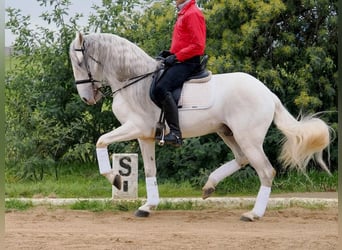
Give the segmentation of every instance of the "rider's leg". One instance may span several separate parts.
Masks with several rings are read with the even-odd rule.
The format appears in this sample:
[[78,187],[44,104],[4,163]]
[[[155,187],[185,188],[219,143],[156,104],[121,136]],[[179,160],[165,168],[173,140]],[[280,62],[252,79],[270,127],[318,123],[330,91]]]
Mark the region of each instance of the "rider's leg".
[[163,110],[164,110],[165,118],[170,129],[170,133],[165,136],[164,139],[166,143],[173,144],[179,147],[182,143],[182,138],[181,131],[179,125],[179,121],[178,108],[170,92],[168,92],[165,98],[162,102]]
[[153,90],[153,94],[157,102],[160,103],[165,113],[165,118],[168,124],[170,129],[170,133],[165,136],[164,139],[166,143],[173,144],[179,147],[182,143],[181,131],[179,126],[178,109],[177,104],[172,96],[172,92],[177,89],[182,87],[183,84],[194,71],[198,65],[195,63],[178,63],[173,66],[167,69],[164,73],[162,77],[158,82]]

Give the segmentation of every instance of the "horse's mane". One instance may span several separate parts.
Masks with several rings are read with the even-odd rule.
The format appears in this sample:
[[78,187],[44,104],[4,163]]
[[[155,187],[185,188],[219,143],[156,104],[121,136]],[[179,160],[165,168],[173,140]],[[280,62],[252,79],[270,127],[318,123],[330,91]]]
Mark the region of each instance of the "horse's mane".
[[[100,67],[93,61],[89,61],[90,69],[97,69],[97,72],[92,72],[95,76],[95,78],[100,75],[104,78],[100,80],[105,80],[112,88],[112,90],[118,89],[128,83],[127,80],[133,77],[139,76],[154,71],[156,68],[158,62],[136,45],[126,39],[113,34],[99,33],[86,35],[84,37],[85,45],[87,53],[101,63]],[[138,101],[140,106],[148,105],[151,102],[148,95],[151,78],[150,76],[149,78],[142,80],[131,86],[121,91],[121,92],[125,92],[126,98],[130,98],[133,103]],[[71,45],[71,50],[74,45],[75,41]]]
[[103,71],[104,75],[109,75],[114,69],[116,72],[117,78],[119,81],[123,81],[129,78],[146,73],[154,70],[156,65],[156,61],[140,48],[138,46],[124,38],[111,34],[102,33],[100,34],[91,34],[84,37],[89,51],[93,51],[94,57],[98,55],[99,61],[105,62],[103,65]]

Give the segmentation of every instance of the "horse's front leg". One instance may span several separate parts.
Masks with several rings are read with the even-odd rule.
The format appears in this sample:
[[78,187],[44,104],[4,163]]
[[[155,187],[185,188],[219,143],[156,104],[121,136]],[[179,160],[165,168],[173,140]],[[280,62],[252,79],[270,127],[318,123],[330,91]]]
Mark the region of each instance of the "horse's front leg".
[[159,203],[159,194],[156,176],[155,150],[155,143],[154,139],[138,139],[143,159],[145,174],[146,185],[147,199],[146,203],[140,207],[135,213],[136,216],[141,217],[148,217],[150,213],[151,209],[156,208]]
[[118,128],[112,131],[101,136],[98,140],[96,146],[96,152],[99,166],[99,170],[101,174],[107,178],[109,182],[117,188],[121,190],[121,176],[118,174],[114,174],[111,167],[107,147],[110,144],[115,142],[124,141],[135,139],[140,135],[141,131],[131,122],[127,122]]

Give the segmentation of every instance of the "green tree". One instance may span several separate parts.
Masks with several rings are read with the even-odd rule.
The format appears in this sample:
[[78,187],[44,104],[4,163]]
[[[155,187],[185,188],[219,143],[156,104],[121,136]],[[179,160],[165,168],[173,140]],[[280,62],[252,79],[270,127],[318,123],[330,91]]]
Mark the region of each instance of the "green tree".
[[37,180],[42,179],[45,173],[50,173],[49,169],[54,165],[54,174],[58,177],[58,165],[63,162],[76,161],[85,162],[94,161],[94,146],[97,139],[103,132],[113,128],[115,121],[112,114],[107,112],[110,106],[103,102],[94,107],[88,107],[81,102],[73,82],[73,75],[68,52],[70,43],[74,37],[80,15],[70,18],[68,23],[64,20],[68,19],[68,8],[70,4],[69,0],[57,1],[38,0],[41,5],[50,4],[54,7],[51,13],[45,11],[41,16],[46,22],[55,24],[58,30],[57,32],[39,26],[37,29],[29,28],[30,17],[22,15],[20,11],[15,9],[7,9],[9,19],[6,25],[14,34],[18,35],[14,46],[16,67],[6,73],[6,141],[6,157],[7,169],[22,178],[29,178]]

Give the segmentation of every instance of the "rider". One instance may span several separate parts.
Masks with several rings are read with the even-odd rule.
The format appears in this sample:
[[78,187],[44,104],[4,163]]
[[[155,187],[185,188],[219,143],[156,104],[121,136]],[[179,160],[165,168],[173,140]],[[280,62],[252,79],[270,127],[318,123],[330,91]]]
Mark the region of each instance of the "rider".
[[170,133],[165,136],[164,139],[166,143],[178,146],[182,145],[182,137],[179,125],[178,108],[172,95],[172,91],[182,86],[186,79],[190,77],[194,73],[200,69],[200,56],[204,54],[206,42],[206,26],[204,16],[200,9],[197,6],[195,0],[175,0],[178,12],[178,16],[173,31],[170,51],[162,51],[159,56],[166,58],[164,62],[166,68],[162,78],[159,81],[153,91],[153,93],[160,107],[163,109],[167,123],[170,129]]

